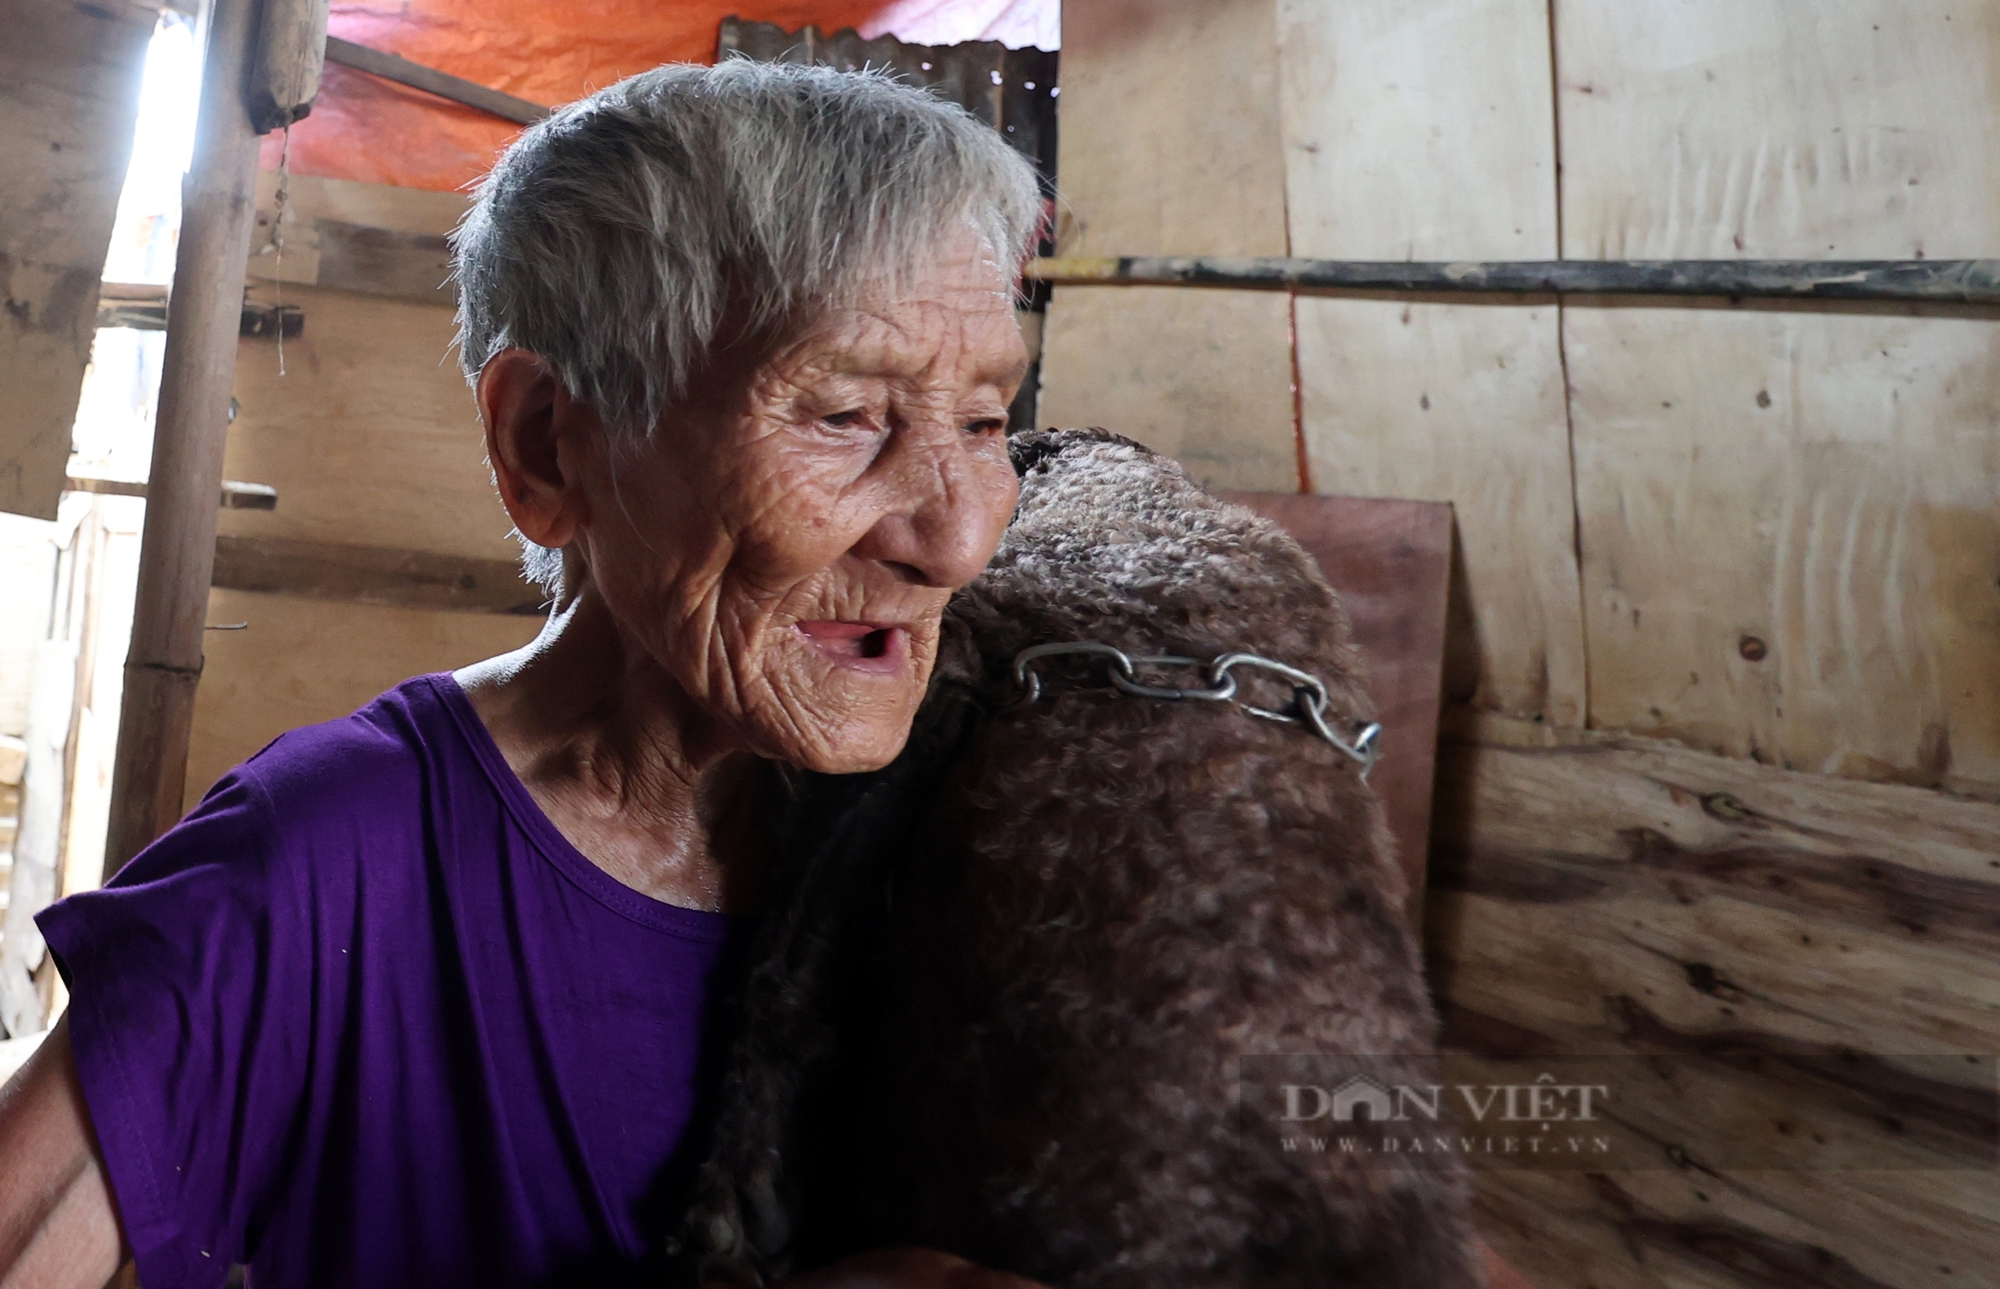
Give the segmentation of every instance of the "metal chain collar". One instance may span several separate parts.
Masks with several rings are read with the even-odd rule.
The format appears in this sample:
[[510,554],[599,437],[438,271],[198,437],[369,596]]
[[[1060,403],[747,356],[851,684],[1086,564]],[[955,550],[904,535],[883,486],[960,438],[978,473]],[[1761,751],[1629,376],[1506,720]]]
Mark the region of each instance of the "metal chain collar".
[[[1247,713],[1265,719],[1302,726],[1357,763],[1364,782],[1379,756],[1380,723],[1355,721],[1352,741],[1337,736],[1325,719],[1330,699],[1326,684],[1316,676],[1262,656],[1241,652],[1224,653],[1207,662],[1176,655],[1134,655],[1098,642],[1078,641],[1037,645],[1020,651],[1013,660],[1014,679],[1025,690],[1024,705],[1038,701],[1042,695],[1041,679],[1032,665],[1045,657],[1084,655],[1106,660],[1112,686],[1124,695],[1171,701],[1230,701]],[[1293,703],[1290,711],[1276,711],[1237,700],[1237,667],[1270,672],[1293,684]],[[1137,676],[1140,668],[1194,669],[1204,683],[1198,687],[1145,684]]]

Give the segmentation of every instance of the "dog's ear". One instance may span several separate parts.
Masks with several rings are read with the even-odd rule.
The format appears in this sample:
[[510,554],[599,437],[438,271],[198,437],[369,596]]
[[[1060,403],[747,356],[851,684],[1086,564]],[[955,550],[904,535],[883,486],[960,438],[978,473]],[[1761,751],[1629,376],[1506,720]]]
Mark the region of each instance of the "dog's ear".
[[1062,430],[1028,430],[1009,437],[1008,444],[1010,460],[1018,476],[1024,477],[1059,453],[1070,439]]
[[1131,446],[1151,456],[1152,451],[1136,441],[1101,427],[1034,430],[1017,433],[1009,438],[1010,457],[1018,476],[1024,477],[1067,450],[1097,443],[1109,443]]

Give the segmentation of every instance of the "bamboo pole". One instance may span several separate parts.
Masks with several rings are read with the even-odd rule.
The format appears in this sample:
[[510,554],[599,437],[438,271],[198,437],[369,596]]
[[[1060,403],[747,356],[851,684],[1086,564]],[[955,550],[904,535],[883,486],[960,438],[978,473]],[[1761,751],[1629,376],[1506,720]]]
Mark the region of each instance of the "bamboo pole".
[[1060,285],[1178,285],[1260,290],[1351,291],[1452,294],[1471,297],[1524,294],[1587,294],[1779,299],[1829,299],[1925,303],[2000,304],[2000,260],[1818,261],[1657,261],[1385,262],[1284,258],[1120,257],[1063,257],[1032,260],[1025,275],[1034,280]]
[[236,354],[245,270],[254,220],[258,138],[244,101],[257,26],[258,0],[214,0],[191,167],[183,183],[182,223],[170,303],[131,642],[127,660],[104,866],[106,878],[180,817],[194,698],[203,662],[203,631],[214,555],[223,455]]

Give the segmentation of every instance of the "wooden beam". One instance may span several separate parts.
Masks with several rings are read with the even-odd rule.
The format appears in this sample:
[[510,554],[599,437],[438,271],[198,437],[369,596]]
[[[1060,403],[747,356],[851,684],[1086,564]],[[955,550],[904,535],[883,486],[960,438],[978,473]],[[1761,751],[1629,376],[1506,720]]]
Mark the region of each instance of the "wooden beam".
[[[277,491],[267,485],[223,480],[218,505],[230,509],[275,510],[277,502]],[[146,482],[71,475],[66,478],[65,491],[84,492],[100,495],[147,497],[149,489]]]
[[325,59],[524,125],[533,125],[551,114],[551,109],[367,46],[329,35],[325,47]]
[[1048,257],[1030,262],[1026,277],[1058,285],[1168,285],[1280,291],[1342,290],[1479,296],[1537,294],[1676,296],[1721,298],[1827,299],[2000,305],[2000,260],[1789,261],[1761,260],[1446,262],[1353,261],[1271,257]]
[[[96,311],[96,327],[160,331],[167,329],[169,291],[163,284],[102,283]],[[246,300],[242,303],[239,321],[239,336],[246,338],[296,338],[304,332],[304,312],[296,305],[264,304]]]
[[299,540],[226,536],[217,538],[213,585],[226,589],[422,609],[538,616],[546,612],[546,594],[521,579],[519,565],[511,561]]
[[202,666],[203,629],[213,562],[217,507],[240,322],[244,272],[255,214],[255,182],[259,144],[243,95],[258,17],[255,0],[217,0],[212,16],[192,163],[183,182],[183,214],[169,314],[130,648],[127,659],[104,868],[108,876],[179,818],[195,692]]

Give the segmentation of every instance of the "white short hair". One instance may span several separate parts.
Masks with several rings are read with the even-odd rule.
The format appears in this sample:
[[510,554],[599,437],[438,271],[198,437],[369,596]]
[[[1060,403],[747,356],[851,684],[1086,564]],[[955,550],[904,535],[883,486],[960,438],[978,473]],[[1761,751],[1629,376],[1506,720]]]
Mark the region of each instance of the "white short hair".
[[1039,223],[1040,201],[1034,170],[1001,136],[960,108],[884,74],[736,59],[715,66],[669,65],[625,80],[557,112],[525,133],[499,158],[453,237],[461,364],[470,378],[501,348],[522,347],[538,354],[618,432],[647,434],[713,354],[726,313],[751,331],[805,323],[814,311],[921,270],[955,234],[974,231],[1009,270],[1023,257]]

